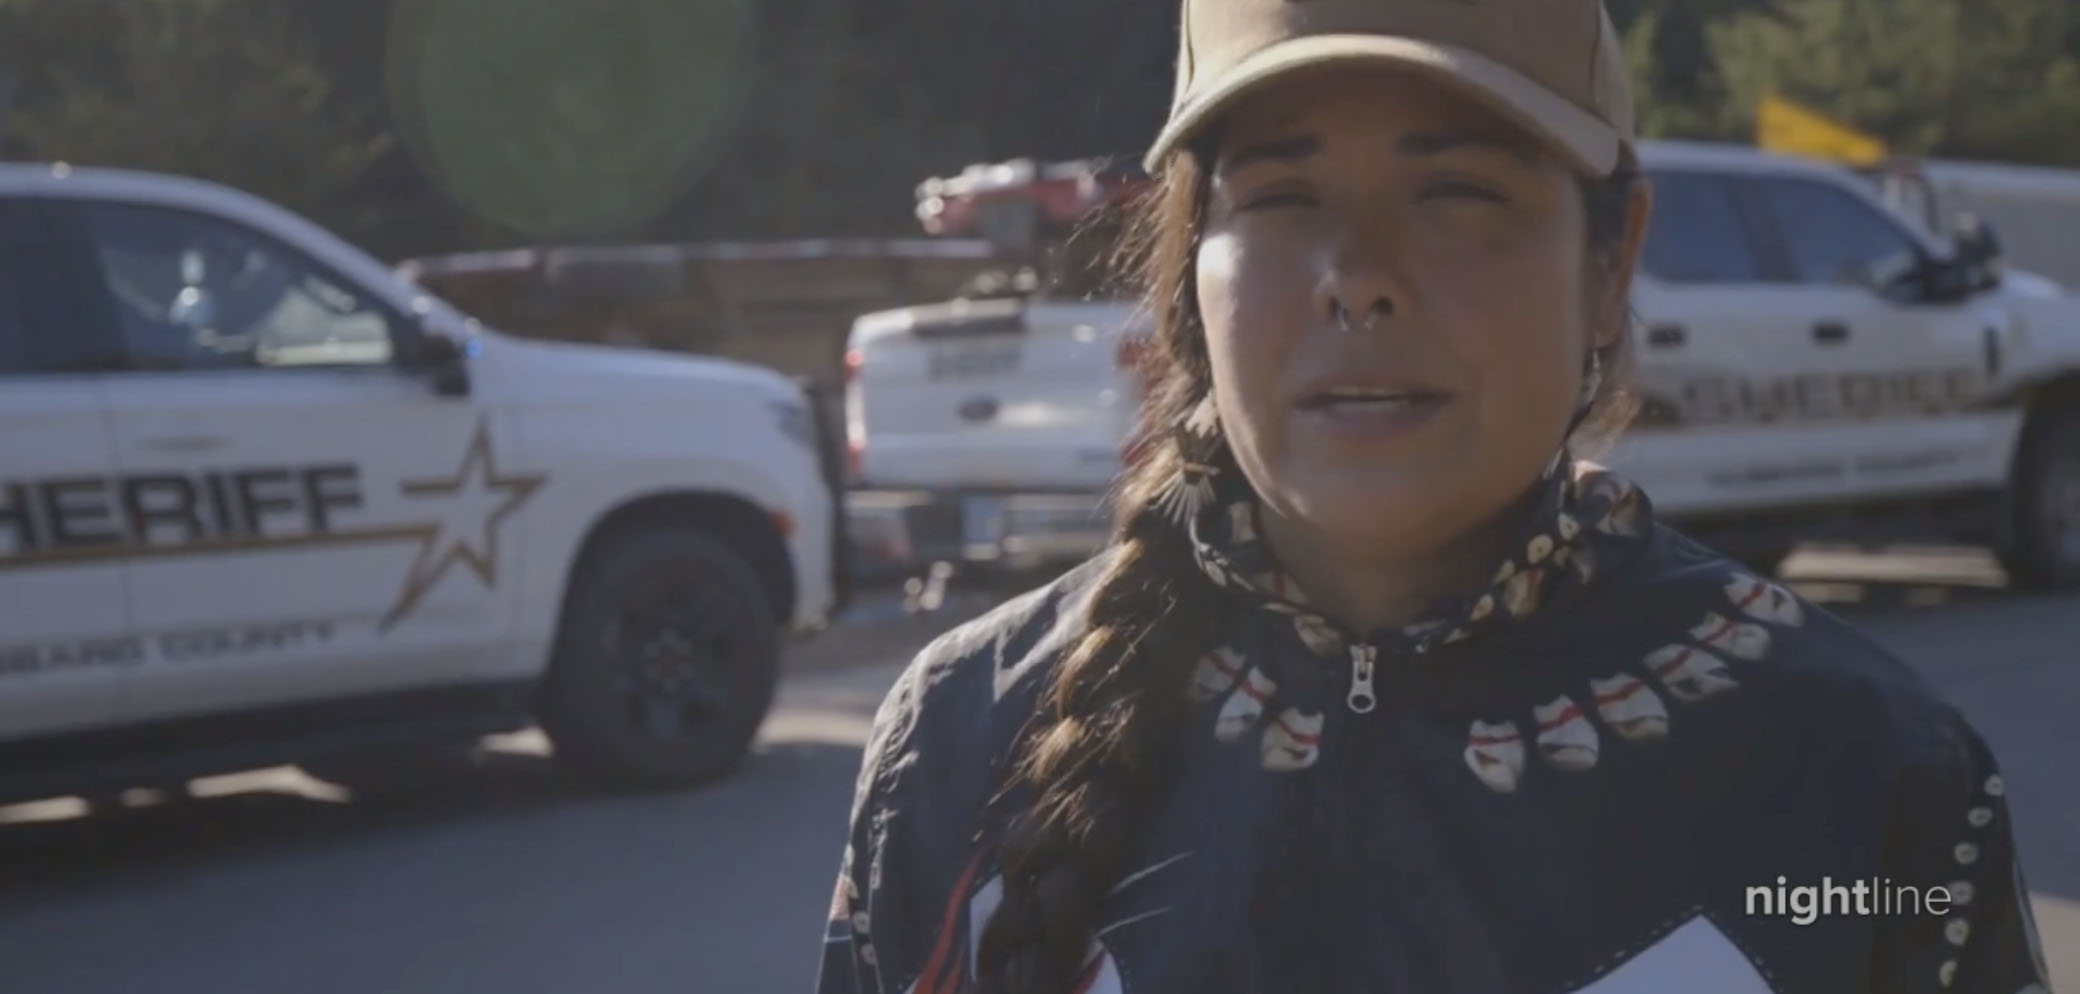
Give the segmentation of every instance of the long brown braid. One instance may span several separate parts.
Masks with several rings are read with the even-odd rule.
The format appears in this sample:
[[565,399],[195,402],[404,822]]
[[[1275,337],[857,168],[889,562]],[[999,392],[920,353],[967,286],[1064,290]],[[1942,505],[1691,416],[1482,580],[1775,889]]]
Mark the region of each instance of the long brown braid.
[[[1160,793],[1189,703],[1184,689],[1193,668],[1220,630],[1218,591],[1196,566],[1188,539],[1157,507],[1188,459],[1235,471],[1224,442],[1196,443],[1178,429],[1212,388],[1209,357],[1197,308],[1194,265],[1206,204],[1210,137],[1177,156],[1140,205],[1125,256],[1141,276],[1156,328],[1147,360],[1150,384],[1136,434],[1146,444],[1116,490],[1113,558],[1094,589],[1085,633],[1067,653],[1040,702],[1034,733],[1023,742],[1012,773],[1037,791],[1031,807],[1012,819],[999,844],[1004,892],[979,941],[976,970],[984,994],[1067,994],[1084,967],[1104,898],[1124,874],[1134,831],[1149,799]],[[1582,184],[1599,276],[1607,278],[1624,236],[1635,171],[1628,164],[1608,179]],[[1627,335],[1602,357],[1604,376],[1586,432],[1607,432],[1623,425]]]

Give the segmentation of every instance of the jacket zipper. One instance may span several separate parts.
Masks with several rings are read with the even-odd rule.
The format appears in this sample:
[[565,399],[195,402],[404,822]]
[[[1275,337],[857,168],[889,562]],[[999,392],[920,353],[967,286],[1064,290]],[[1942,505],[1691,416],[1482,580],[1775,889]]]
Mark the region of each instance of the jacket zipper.
[[1377,661],[1378,648],[1369,644],[1353,644],[1350,649],[1352,662],[1352,680],[1347,702],[1352,712],[1363,715],[1371,712],[1378,706],[1374,686],[1374,673]]

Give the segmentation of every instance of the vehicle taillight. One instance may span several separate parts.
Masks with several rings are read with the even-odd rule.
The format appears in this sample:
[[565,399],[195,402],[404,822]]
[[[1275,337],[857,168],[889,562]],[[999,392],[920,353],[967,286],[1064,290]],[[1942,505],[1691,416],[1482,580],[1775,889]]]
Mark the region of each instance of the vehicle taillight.
[[863,364],[863,355],[859,349],[847,349],[844,358],[844,371],[847,400],[845,405],[847,446],[846,463],[848,481],[855,484],[862,479],[865,442],[865,428],[859,399],[856,394],[860,374]]

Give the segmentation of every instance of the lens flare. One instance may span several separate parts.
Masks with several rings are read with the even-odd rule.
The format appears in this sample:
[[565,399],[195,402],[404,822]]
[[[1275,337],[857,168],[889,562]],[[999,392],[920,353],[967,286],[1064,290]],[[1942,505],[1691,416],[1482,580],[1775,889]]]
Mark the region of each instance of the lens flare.
[[387,82],[393,117],[422,169],[465,209],[531,237],[574,237],[624,230],[647,221],[699,179],[727,138],[749,83],[753,14],[749,0],[519,0],[408,0],[398,8],[389,33]]

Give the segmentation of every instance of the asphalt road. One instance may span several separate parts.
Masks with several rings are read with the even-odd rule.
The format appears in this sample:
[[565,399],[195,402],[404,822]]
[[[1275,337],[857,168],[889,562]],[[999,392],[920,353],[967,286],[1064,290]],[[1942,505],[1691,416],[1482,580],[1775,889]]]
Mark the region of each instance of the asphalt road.
[[[737,778],[691,795],[629,797],[593,795],[563,778],[527,736],[512,740],[491,771],[435,798],[383,803],[356,800],[292,773],[263,772],[198,784],[199,799],[78,817],[72,801],[0,810],[0,990],[53,994],[274,994],[619,994],[808,991],[853,776],[872,709],[908,651],[882,644],[875,659],[805,669],[790,680],[759,752]],[[1810,555],[1790,564],[1803,589],[1852,616],[1916,664],[1973,716],[2001,753],[2055,989],[2080,992],[2080,653],[2080,598],[2029,598],[1985,588],[1997,582],[1976,554],[1937,551],[1871,560]]]

